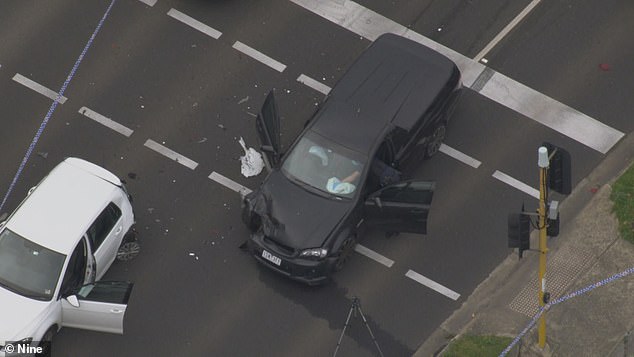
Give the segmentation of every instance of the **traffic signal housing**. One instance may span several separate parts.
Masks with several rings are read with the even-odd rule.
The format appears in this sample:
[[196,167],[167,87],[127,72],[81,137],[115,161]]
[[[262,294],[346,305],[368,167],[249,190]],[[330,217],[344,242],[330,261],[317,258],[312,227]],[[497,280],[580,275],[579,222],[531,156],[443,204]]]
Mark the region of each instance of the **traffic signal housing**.
[[548,185],[550,189],[561,194],[567,195],[571,193],[571,158],[569,152],[550,143],[545,142],[541,145],[547,148],[549,156]]
[[522,213],[510,213],[508,216],[508,248],[518,248],[520,259],[523,255],[523,251],[530,249],[530,217]]

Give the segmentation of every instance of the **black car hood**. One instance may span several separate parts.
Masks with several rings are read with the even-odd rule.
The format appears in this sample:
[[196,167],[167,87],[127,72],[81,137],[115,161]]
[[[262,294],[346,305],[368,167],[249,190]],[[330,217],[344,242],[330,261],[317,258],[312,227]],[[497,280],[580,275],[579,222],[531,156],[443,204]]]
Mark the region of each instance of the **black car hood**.
[[261,216],[264,234],[268,237],[283,245],[296,249],[316,248],[321,247],[326,239],[337,225],[345,216],[352,205],[352,200],[341,200],[324,197],[309,191],[292,182],[278,170],[272,172],[260,188],[251,199],[253,203],[253,210]]

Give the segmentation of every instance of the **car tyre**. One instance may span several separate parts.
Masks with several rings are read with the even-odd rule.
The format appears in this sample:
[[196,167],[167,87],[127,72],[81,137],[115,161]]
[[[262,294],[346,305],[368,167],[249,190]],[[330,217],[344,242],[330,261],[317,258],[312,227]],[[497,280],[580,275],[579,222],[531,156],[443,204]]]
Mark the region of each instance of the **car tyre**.
[[425,157],[430,158],[438,152],[441,145],[445,138],[446,134],[446,124],[447,123],[443,122],[435,128],[433,133],[430,138],[425,149]]
[[336,271],[341,271],[344,266],[350,257],[353,251],[356,244],[356,240],[354,236],[350,236],[343,242],[339,250],[339,254],[336,261],[335,260],[334,269]]
[[41,339],[38,346],[42,348],[42,352],[38,354],[36,356],[51,357],[52,343],[53,338],[56,333],[56,328],[52,325],[45,333]]
[[125,236],[117,252],[116,258],[120,261],[129,261],[135,258],[140,252],[140,245],[137,239],[137,234],[135,230],[131,229]]

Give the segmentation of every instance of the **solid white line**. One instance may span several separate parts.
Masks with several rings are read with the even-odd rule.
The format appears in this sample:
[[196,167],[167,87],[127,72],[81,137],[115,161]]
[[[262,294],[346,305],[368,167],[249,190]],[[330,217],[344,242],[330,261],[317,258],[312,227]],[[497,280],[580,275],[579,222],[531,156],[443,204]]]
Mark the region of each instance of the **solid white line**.
[[328,86],[314,79],[303,74],[301,74],[297,79],[297,81],[325,95],[326,95],[330,92],[331,88]]
[[212,172],[208,177],[218,183],[244,196],[253,191],[248,188],[216,172]]
[[150,6],[150,7],[154,6],[157,2],[157,0],[138,0],[140,1]]
[[508,77],[496,72],[479,92],[491,99],[564,135],[604,154],[608,152],[625,134],[553,99]]
[[[605,125],[586,115],[524,85],[507,77],[493,71],[494,75],[485,83],[479,83],[478,87],[483,86],[479,93],[538,122],[604,154],[624,136],[622,132]],[[492,71],[480,63],[438,43],[350,0],[289,0],[294,3],[322,17],[372,41],[385,33],[394,33],[414,40],[443,54],[455,62],[461,71],[464,87],[471,87],[485,69]]]
[[365,256],[389,268],[394,264],[394,261],[386,257],[385,257],[378,253],[373,251],[370,249],[360,244],[356,244],[355,249],[356,252]]
[[492,176],[497,179],[513,187],[534,197],[538,199],[540,198],[540,192],[536,189],[508,175],[500,171],[496,170]]
[[474,61],[479,61],[493,48],[525,17],[542,1],[540,0],[534,0],[525,8],[499,33],[474,57]]
[[171,159],[193,170],[198,166],[198,163],[184,156],[179,154],[172,150],[150,139],[148,139],[143,145],[161,154],[166,157]]
[[412,270],[409,270],[405,275],[409,278],[417,282],[430,288],[435,291],[444,295],[455,301],[461,296],[454,291],[440,284],[435,282]]
[[324,18],[349,30],[358,35],[373,41],[384,33],[394,33],[409,38],[435,50],[447,56],[457,64],[461,71],[464,86],[469,87],[474,82],[485,66],[451,49],[429,39],[383,16],[352,1],[328,0],[289,0],[292,2]]
[[285,65],[258,51],[238,41],[236,41],[232,47],[237,50],[254,59],[278,71],[278,72],[282,72],[286,69],[286,65]]
[[470,166],[474,168],[478,168],[481,164],[481,162],[455,149],[446,145],[444,143],[440,145],[439,151],[449,156]]
[[[13,80],[31,89],[36,92],[45,96],[53,100],[57,99],[58,93],[30,79],[21,75],[21,74],[17,73],[13,78]],[[58,102],[63,105],[66,102],[67,98],[63,96],[61,96]]]
[[132,130],[98,113],[97,113],[86,107],[79,108],[79,113],[117,132],[129,138],[134,131]]
[[193,18],[173,8],[168,11],[167,15],[207,35],[215,39],[221,38],[222,33],[219,31]]

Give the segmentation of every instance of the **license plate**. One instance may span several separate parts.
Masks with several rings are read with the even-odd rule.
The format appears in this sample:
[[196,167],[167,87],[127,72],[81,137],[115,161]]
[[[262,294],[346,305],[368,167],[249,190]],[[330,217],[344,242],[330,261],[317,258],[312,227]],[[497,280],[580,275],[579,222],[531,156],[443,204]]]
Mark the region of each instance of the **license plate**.
[[263,250],[262,253],[262,257],[267,260],[279,266],[281,265],[281,258],[275,256],[265,250]]

